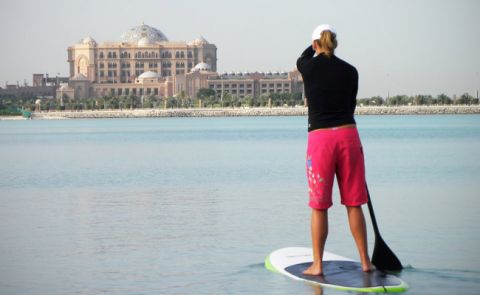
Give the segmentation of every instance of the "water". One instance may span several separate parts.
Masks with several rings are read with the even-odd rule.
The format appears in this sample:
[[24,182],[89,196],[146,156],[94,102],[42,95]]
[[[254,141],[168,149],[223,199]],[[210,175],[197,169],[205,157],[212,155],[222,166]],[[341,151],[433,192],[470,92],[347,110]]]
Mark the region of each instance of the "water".
[[[309,214],[304,166],[306,138],[304,117],[244,117],[240,118],[186,118],[0,122],[0,294],[320,294],[347,294],[340,291],[315,288],[266,271],[262,261],[274,249],[289,246],[309,246]],[[479,215],[480,169],[480,116],[361,116],[357,118],[366,156],[367,176],[374,207],[382,235],[406,267],[401,276],[410,286],[409,294],[478,294],[480,287],[480,219]],[[346,214],[335,190],[334,203],[330,213],[330,232],[326,249],[341,255],[356,258],[356,250],[349,232]],[[370,250],[373,245],[373,233],[369,230]]]

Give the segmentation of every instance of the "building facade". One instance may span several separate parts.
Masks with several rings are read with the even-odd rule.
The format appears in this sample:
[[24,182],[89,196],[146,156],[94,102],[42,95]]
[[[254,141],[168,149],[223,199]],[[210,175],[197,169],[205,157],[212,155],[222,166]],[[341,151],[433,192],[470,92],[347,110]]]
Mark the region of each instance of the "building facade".
[[190,42],[172,42],[159,30],[142,23],[140,26],[133,27],[122,35],[120,41],[99,43],[90,37],[86,37],[76,44],[68,47],[68,59],[70,74],[68,85],[63,85],[57,89],[57,96],[79,99],[93,97],[100,97],[108,95],[121,96],[145,96],[170,97],[180,94],[194,98],[200,88],[210,88],[215,90],[219,97],[227,93],[238,98],[249,96],[254,97],[271,93],[289,93],[302,91],[298,86],[300,76],[294,72],[288,73],[227,73],[219,75],[217,71],[217,47],[202,37]]
[[133,83],[143,72],[154,71],[164,78],[188,73],[196,64],[203,62],[209,64],[215,72],[217,65],[217,49],[215,45],[211,44],[202,37],[190,42],[172,42],[159,30],[144,24],[126,31],[118,42],[109,42],[97,43],[92,37],[86,37],[76,44],[68,48],[68,60],[70,67],[70,77],[80,74],[84,75],[91,81],[98,84]]
[[291,93],[302,92],[302,85],[301,76],[298,75],[298,71],[294,71],[290,72],[273,72],[235,73],[226,73],[212,77],[208,81],[208,88],[215,90],[218,97],[228,94],[234,97],[241,99],[249,96],[254,97],[258,97],[262,95],[267,95],[275,93]]

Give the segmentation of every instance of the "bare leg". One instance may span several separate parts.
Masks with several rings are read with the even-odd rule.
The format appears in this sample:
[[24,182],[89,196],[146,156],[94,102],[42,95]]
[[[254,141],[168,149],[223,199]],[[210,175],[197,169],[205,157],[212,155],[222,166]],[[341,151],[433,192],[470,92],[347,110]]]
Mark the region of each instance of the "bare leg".
[[328,210],[320,210],[312,209],[311,222],[311,232],[313,255],[313,263],[308,269],[303,272],[303,274],[308,275],[323,275],[322,261],[324,248],[328,233]]
[[366,272],[373,270],[374,268],[371,263],[368,253],[367,236],[365,219],[363,213],[361,206],[346,206],[347,210],[350,228],[354,239],[358,249],[362,266],[362,270]]

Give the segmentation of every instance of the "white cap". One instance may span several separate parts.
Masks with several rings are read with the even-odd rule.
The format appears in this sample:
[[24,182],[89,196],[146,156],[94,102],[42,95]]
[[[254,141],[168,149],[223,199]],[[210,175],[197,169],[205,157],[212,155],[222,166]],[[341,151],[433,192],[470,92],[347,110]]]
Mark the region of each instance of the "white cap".
[[316,27],[312,34],[312,41],[316,40],[321,38],[321,33],[324,31],[331,31],[331,32],[336,34],[336,32],[334,28],[331,25],[327,24],[323,24]]

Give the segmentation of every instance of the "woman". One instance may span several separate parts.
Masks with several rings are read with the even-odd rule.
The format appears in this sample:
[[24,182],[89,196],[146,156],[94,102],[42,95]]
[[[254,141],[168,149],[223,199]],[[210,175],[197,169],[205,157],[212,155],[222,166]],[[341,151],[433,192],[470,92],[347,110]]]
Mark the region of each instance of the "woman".
[[312,45],[305,50],[297,61],[297,67],[303,78],[308,108],[308,127],[307,172],[309,188],[309,205],[312,209],[311,222],[311,233],[314,263],[303,273],[307,275],[323,275],[322,260],[324,248],[328,232],[328,208],[332,206],[332,193],[333,181],[336,174],[341,197],[341,203],[346,206],[350,228],[358,249],[363,271],[370,272],[373,268],[368,255],[367,238],[365,220],[361,205],[367,203],[368,199],[366,188],[364,161],[362,147],[354,118],[358,85],[358,73],[353,66],[335,56],[334,52],[337,45],[335,30],[329,25],[321,25],[316,28],[312,35]]

